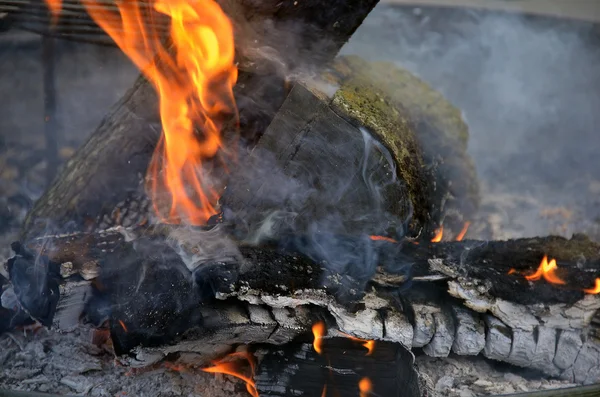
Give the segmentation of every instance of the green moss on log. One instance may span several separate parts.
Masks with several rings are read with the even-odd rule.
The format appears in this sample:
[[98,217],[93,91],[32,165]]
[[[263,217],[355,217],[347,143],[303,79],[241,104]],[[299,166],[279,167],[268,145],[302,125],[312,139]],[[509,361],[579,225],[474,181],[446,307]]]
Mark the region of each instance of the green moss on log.
[[356,56],[345,56],[337,59],[324,78],[340,87],[332,97],[332,107],[344,117],[369,128],[391,151],[397,163],[399,175],[407,184],[414,210],[413,228],[424,228],[426,232],[430,232],[441,223],[454,231],[461,229],[463,222],[474,216],[479,200],[477,179],[472,160],[467,153],[468,129],[462,118],[461,112],[438,92],[409,72],[389,62],[368,62]]

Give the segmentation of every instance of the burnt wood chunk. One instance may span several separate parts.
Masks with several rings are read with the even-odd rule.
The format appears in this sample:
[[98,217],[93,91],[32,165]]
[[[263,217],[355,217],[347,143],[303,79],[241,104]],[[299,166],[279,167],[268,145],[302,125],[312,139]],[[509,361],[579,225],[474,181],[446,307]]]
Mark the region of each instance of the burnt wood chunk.
[[359,395],[359,383],[368,379],[372,386],[372,395],[419,397],[425,395],[417,372],[414,366],[414,355],[399,344],[384,342],[376,342],[372,355],[365,355],[365,348],[359,343],[348,339],[335,337],[324,339],[322,346],[322,355],[316,354],[311,343],[292,343],[284,347],[263,346],[258,349],[257,353],[261,358],[255,378],[257,388],[261,396],[274,396],[289,397],[301,395],[312,396],[332,396],[343,395],[348,396]]

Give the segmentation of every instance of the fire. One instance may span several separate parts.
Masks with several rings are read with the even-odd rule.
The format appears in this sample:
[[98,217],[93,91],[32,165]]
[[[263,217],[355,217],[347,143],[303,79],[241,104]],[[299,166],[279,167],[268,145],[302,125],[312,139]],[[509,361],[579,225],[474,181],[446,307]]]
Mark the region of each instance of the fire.
[[[217,212],[215,208],[219,193],[209,181],[203,167],[209,159],[225,158],[228,154],[223,147],[221,136],[225,116],[238,116],[232,90],[237,78],[237,69],[234,64],[234,37],[232,24],[218,4],[212,0],[176,0],[120,1],[115,3],[118,11],[114,10],[114,6],[98,0],[81,0],[89,14],[100,27],[107,32],[124,53],[133,61],[153,85],[159,97],[159,107],[162,126],[162,134],[148,169],[148,188],[157,216],[165,223],[187,223],[197,225],[204,223]],[[170,33],[168,38],[164,37],[154,24],[148,22],[149,11],[157,12],[170,18]]]
[[468,230],[470,225],[470,222],[467,221],[459,233],[456,238],[456,241],[462,241]]
[[118,320],[118,322],[126,333],[128,332],[128,330],[125,324],[122,320]]
[[58,17],[62,9],[62,0],[45,0],[48,7],[50,11],[54,18]]
[[369,378],[365,377],[359,381],[359,385],[360,397],[365,397],[367,396],[371,393],[372,389],[372,383]]
[[435,235],[431,241],[436,243],[441,241],[443,237],[443,225],[442,225],[435,231]]
[[371,240],[376,241],[385,241],[393,243],[397,243],[398,241],[392,238],[384,236],[375,235],[371,235],[370,238]]
[[344,333],[341,332],[345,337],[353,341],[360,342],[367,350],[367,354],[365,355],[371,355],[373,352],[375,345],[375,341],[373,340],[369,340],[358,338],[348,334]]
[[[249,353],[243,352],[237,352],[229,355],[222,360],[218,362],[212,367],[201,369],[205,372],[212,373],[220,373],[233,376],[245,382],[248,393],[253,397],[259,397],[256,385],[253,379],[255,371],[255,365],[253,357]],[[225,361],[233,358],[237,358],[247,360],[250,366],[252,375],[250,377],[242,374],[238,367],[237,362],[231,361]]]
[[322,392],[321,397],[326,397],[327,393],[327,385],[324,385]]
[[584,292],[588,294],[600,294],[600,278],[596,278],[595,283],[595,287],[590,289],[584,289]]
[[323,337],[326,333],[326,328],[325,323],[321,321],[316,323],[312,326],[312,331],[314,336],[313,347],[315,351],[319,354],[323,353],[322,352],[322,339]]
[[532,281],[536,281],[543,278],[550,283],[563,285],[567,284],[555,274],[558,267],[555,259],[553,259],[549,262],[546,254],[544,256],[537,270],[534,274],[524,276],[526,279]]

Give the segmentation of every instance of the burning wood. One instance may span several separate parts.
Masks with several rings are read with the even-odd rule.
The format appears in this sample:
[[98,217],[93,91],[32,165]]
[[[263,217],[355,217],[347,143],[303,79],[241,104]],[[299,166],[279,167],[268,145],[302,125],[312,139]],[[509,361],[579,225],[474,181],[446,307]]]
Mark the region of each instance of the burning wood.
[[[2,310],[10,312],[12,321],[0,323],[2,331],[32,320],[66,331],[84,321],[109,328],[112,347],[121,362],[140,369],[171,359],[172,369],[204,367],[203,372],[229,374],[245,382],[247,392],[255,397],[267,390],[281,396],[296,393],[381,395],[384,389],[406,390],[411,397],[425,394],[410,349],[418,348],[431,357],[446,357],[451,353],[483,356],[581,383],[600,381],[600,345],[593,322],[600,305],[600,246],[581,236],[568,240],[551,237],[500,242],[463,241],[478,203],[477,180],[466,147],[467,128],[456,109],[417,78],[387,63],[369,63],[353,56],[331,60],[376,2],[336,2],[328,4],[337,20],[321,15],[318,3],[218,4],[211,0],[116,3],[81,0],[89,15],[141,69],[143,76],[116,107],[32,210],[8,266],[10,285],[3,279]],[[271,43],[269,36],[308,19],[324,37],[318,50],[313,29],[297,34],[297,49],[275,44],[278,56],[265,56],[263,47]],[[71,219],[79,232],[53,236],[39,220],[57,225]],[[48,1],[58,23],[68,1]],[[266,21],[273,21],[274,28],[233,41]],[[147,20],[154,12],[168,21],[168,32]],[[316,380],[299,389],[298,380],[307,373]],[[318,67],[316,78],[297,77]],[[241,369],[235,359],[248,361],[248,373]],[[308,65],[299,63],[297,53],[308,55]],[[249,345],[249,352],[232,352],[238,345]],[[237,24],[250,13],[251,24]],[[596,283],[595,288],[569,288]]]

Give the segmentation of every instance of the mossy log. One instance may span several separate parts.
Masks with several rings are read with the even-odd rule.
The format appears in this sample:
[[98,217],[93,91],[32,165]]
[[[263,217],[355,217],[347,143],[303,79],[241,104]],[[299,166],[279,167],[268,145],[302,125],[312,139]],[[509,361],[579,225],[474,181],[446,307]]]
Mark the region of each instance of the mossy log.
[[[22,230],[23,238],[48,234],[54,231],[92,230],[118,224],[130,226],[143,222],[147,208],[142,180],[157,142],[161,128],[158,112],[158,99],[150,83],[141,76],[136,83],[112,109],[86,143],[80,148],[29,213]],[[315,68],[332,59],[376,4],[378,0],[358,0],[323,3],[318,1],[288,2],[232,1],[222,2],[223,8],[232,18],[236,32],[236,49],[240,64],[240,74],[234,92],[240,112],[240,130],[247,139],[260,136],[285,98],[286,92],[285,75],[293,65],[292,54],[303,60],[303,67]],[[43,8],[40,2],[17,2],[16,11],[26,13],[33,4]],[[62,3],[68,11],[83,14],[83,9],[76,1]],[[272,48],[267,54],[262,53],[266,47]],[[280,38],[280,42],[274,43],[274,38]]]
[[[478,184],[472,161],[466,151],[468,131],[459,111],[428,85],[408,72],[390,63],[371,63],[354,56],[338,58],[318,79],[296,84],[256,147],[250,159],[241,163],[242,170],[235,173],[222,201],[226,210],[240,218],[251,233],[269,217],[270,224],[283,213],[294,214],[294,221],[283,219],[284,226],[290,233],[307,234],[309,229],[352,235],[366,234],[395,237],[406,234],[429,237],[443,223],[448,234],[457,233],[474,214],[478,204]],[[271,227],[270,234],[281,234],[283,229]]]

